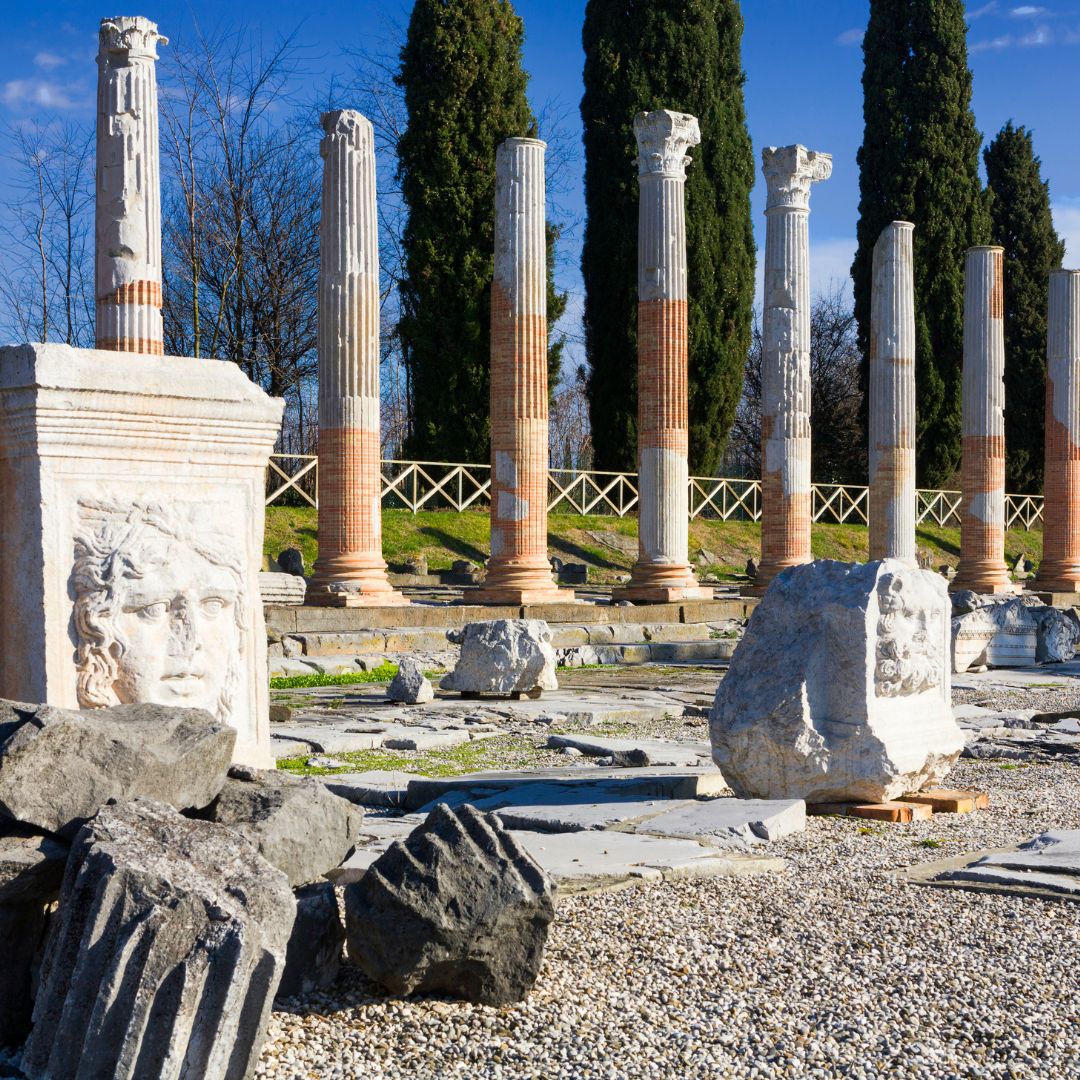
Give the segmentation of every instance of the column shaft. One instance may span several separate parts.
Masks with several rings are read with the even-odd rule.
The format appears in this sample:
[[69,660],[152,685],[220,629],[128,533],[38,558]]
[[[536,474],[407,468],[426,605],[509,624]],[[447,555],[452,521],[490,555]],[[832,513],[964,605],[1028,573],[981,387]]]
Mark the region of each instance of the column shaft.
[[95,276],[95,345],[97,349],[163,355],[160,181],[157,89],[156,84],[156,44],[167,42],[154,23],[140,16],[101,20],[99,36],[96,138]]
[[661,110],[637,115],[634,125],[639,150],[638,307],[638,502],[639,554],[628,585],[615,591],[619,597],[640,602],[663,602],[712,597],[712,590],[700,587],[688,562],[688,383],[687,264],[685,226],[685,172],[688,148],[701,142],[698,121],[690,115]]
[[997,247],[973,247],[967,251],[965,268],[962,399],[961,551],[957,574],[950,587],[988,593],[1013,591],[1004,558],[1005,502],[1003,248]]
[[796,146],[765,149],[762,168],[768,184],[764,293],[762,369],[762,491],[761,560],[756,581],[749,591],[759,593],[785,568],[811,561],[812,488],[811,481],[810,291],[808,221],[811,184],[831,176],[831,156]]
[[519,604],[548,602],[574,596],[556,588],[547,555],[548,437],[546,222],[544,156],[546,144],[535,139],[511,138],[501,143],[496,152],[495,259],[491,301],[490,389],[491,399],[491,555],[484,584],[475,595],[480,603]]
[[1043,531],[1043,554],[1034,588],[1058,592],[1080,593],[1080,270],[1057,270],[1050,273],[1048,316]]
[[882,231],[873,252],[869,404],[869,540],[871,560],[898,558],[916,566],[915,387],[915,334],[912,223],[894,221]]
[[379,348],[379,273],[374,138],[370,121],[351,109],[323,114],[324,137],[319,148],[324,159],[318,288],[319,494],[318,529],[319,551],[308,596],[311,603],[344,606],[373,606],[408,603],[389,583],[382,554],[381,519]]

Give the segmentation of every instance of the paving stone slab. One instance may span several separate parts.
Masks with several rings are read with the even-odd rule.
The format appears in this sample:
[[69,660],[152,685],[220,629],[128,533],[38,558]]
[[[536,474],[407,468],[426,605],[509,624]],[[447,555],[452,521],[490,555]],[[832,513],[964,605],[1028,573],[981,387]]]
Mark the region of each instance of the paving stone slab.
[[409,774],[385,770],[372,770],[363,772],[341,773],[317,777],[334,793],[358,805],[370,807],[400,808],[404,806],[408,782],[411,778]]
[[664,766],[694,766],[711,761],[711,748],[707,742],[678,742],[656,739],[611,738],[583,735],[550,735],[547,741],[549,748],[569,747],[578,750],[587,756],[598,757],[639,752],[645,756],[649,765]]
[[774,841],[805,829],[806,819],[806,803],[802,800],[742,800],[734,798],[716,798],[682,803],[635,825],[634,832],[698,840],[718,847],[750,845],[764,841]]
[[405,809],[412,812],[450,793],[462,793],[467,797],[482,797],[512,788],[544,782],[571,785],[615,786],[623,796],[644,799],[690,799],[723,795],[731,793],[722,775],[714,768],[653,767],[628,769],[581,765],[561,768],[538,770],[480,772],[453,777],[418,777],[409,781]]
[[452,748],[476,739],[503,734],[499,729],[486,725],[443,726],[430,728],[423,725],[383,724],[365,724],[353,719],[335,722],[303,720],[275,725],[271,733],[271,744],[277,758],[295,755],[297,745],[302,745],[313,751],[330,754],[372,749],[426,750]]

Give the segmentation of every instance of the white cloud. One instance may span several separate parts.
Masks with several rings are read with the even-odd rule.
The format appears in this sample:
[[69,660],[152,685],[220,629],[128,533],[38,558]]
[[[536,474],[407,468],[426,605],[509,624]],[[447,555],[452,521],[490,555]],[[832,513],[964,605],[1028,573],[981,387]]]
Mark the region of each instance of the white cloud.
[[1080,268],[1080,196],[1056,198],[1051,207],[1055,229],[1066,245],[1066,253],[1063,265],[1067,268]]
[[967,21],[971,22],[995,10],[998,7],[997,0],[992,0],[978,8],[967,12],[966,17]]
[[1029,5],[1023,5],[1011,9],[1009,14],[1013,17],[1021,18],[1038,16],[1047,14],[1047,8]]
[[62,110],[79,108],[83,104],[77,94],[73,94],[74,87],[51,82],[44,79],[31,78],[5,82],[0,90],[0,102],[9,106],[34,106]]
[[38,67],[44,70],[51,70],[57,67],[63,66],[67,61],[62,57],[56,54],[45,51],[40,51],[34,57],[34,64]]
[[1019,36],[1011,34],[1007,34],[991,39],[970,43],[968,51],[972,54],[990,50],[999,51],[1007,48],[1016,47],[1025,48],[1046,46],[1052,44],[1054,39],[1050,27],[1044,24],[1038,24],[1029,33]]
[[835,43],[842,46],[851,46],[861,44],[864,36],[864,30],[860,27],[856,27],[839,34],[835,39]]

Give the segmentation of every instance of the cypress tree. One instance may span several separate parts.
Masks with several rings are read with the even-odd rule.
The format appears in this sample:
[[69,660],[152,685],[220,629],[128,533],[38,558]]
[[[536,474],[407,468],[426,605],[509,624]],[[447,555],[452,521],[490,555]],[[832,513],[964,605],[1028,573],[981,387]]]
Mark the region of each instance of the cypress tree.
[[[410,456],[432,460],[483,461],[489,454],[490,285],[493,277],[495,156],[497,146],[508,137],[537,137],[537,124],[526,98],[527,76],[520,65],[524,26],[508,0],[415,0],[396,78],[403,91],[409,121],[398,143],[398,175],[409,216],[403,233],[404,271],[400,285],[401,315],[397,328],[409,381],[412,427],[405,447]],[[556,228],[548,229],[548,329],[565,308],[566,298],[554,290],[552,263]],[[549,378],[556,381],[563,341],[553,339],[549,348]]]
[[860,193],[857,251],[852,270],[860,346],[868,356],[873,248],[884,226],[895,219],[914,222],[917,412],[917,472],[922,485],[939,486],[952,480],[960,461],[960,431],[964,257],[966,248],[989,241],[989,218],[978,174],[980,139],[970,107],[972,78],[967,62],[964,0],[871,0],[869,21],[864,41],[864,140],[858,154]]
[[588,0],[583,33],[585,91],[580,108],[584,125],[586,221],[582,259],[585,294],[585,340],[591,370],[587,388],[597,469],[636,469],[637,153],[631,123],[638,112],[664,108],[691,113],[699,119],[702,141],[692,152],[686,187],[688,276],[690,472],[713,475],[719,467],[742,388],[743,371],[750,343],[755,260],[749,196],[754,180],[753,152],[745,120],[741,58],[742,20],[737,0]]
[[992,242],[1004,246],[1005,390],[1006,479],[1010,491],[1035,494],[1041,490],[1043,480],[1047,315],[1049,272],[1061,266],[1066,247],[1056,233],[1051,214],[1048,184],[1041,178],[1041,161],[1035,156],[1031,131],[1008,122],[984,151],[990,202]]

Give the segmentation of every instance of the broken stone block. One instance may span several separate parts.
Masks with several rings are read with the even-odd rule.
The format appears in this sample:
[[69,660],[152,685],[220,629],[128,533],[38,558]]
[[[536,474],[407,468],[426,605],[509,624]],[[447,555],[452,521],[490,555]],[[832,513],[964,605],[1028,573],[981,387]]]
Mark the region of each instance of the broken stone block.
[[55,837],[44,836],[27,827],[12,823],[0,821],[0,904],[18,904],[28,902],[50,902],[57,895],[63,876],[69,847]]
[[808,802],[887,801],[943,779],[965,745],[951,711],[948,666],[950,604],[942,578],[895,559],[856,564],[821,560],[790,568],[776,577],[753,613],[744,636],[719,687],[710,716],[713,759],[736,794],[743,798],[804,799]]
[[295,606],[303,605],[306,597],[306,581],[302,576],[289,573],[264,571],[259,573],[258,582],[261,600],[264,605]]
[[0,814],[69,838],[109,800],[125,801],[142,795],[182,809],[206,807],[221,790],[231,761],[237,732],[205,711],[149,704],[135,704],[81,711],[7,702],[0,704]]
[[1036,637],[1036,663],[1060,663],[1072,660],[1080,637],[1076,622],[1061,611],[1052,607],[1028,608],[1028,612],[1037,620]]
[[155,1078],[159,1080],[194,1080],[199,1077],[239,1080],[253,1075],[271,1005],[279,981],[296,910],[286,878],[232,830],[208,822],[189,820],[162,803],[140,799],[104,808],[75,838],[58,909],[47,934],[33,1014],[33,1029],[24,1049],[22,1067],[30,1080],[55,1080],[60,1077]]
[[247,839],[269,863],[285,873],[293,888],[321,879],[323,875],[343,862],[355,846],[364,814],[360,808],[335,794],[315,778],[294,776],[275,770],[258,770],[239,767],[232,769],[218,797],[204,810],[193,816],[229,827]]
[[387,697],[389,701],[407,704],[420,704],[432,701],[434,697],[434,691],[431,683],[425,676],[416,660],[406,657],[399,661],[397,674],[388,686]]
[[953,615],[957,617],[977,610],[984,606],[981,596],[972,590],[957,590],[951,594],[951,600]]
[[465,805],[454,810],[439,804],[404,841],[396,841],[371,866],[361,880],[345,888],[348,955],[365,973],[395,994],[441,993],[479,1003],[498,1005],[522,1000],[536,981],[554,909],[552,886],[546,874],[496,818]]
[[461,652],[455,670],[441,681],[441,688],[465,693],[514,694],[557,689],[556,656],[551,644],[551,631],[545,621],[501,619],[491,621],[466,624],[460,633]]
[[988,608],[978,608],[951,619],[951,664],[953,673],[963,673],[974,667],[981,667],[987,664],[986,653],[988,645],[998,631],[998,624]]
[[986,652],[986,663],[993,667],[1029,666],[1035,663],[1037,644],[1037,622],[1028,607],[1020,598],[1005,603],[995,605],[989,609],[997,625],[997,632],[988,644]]
[[296,997],[327,988],[333,984],[339,972],[345,937],[334,886],[328,880],[306,885],[295,891],[297,909],[296,918],[288,945],[284,971],[277,993],[278,998]]

